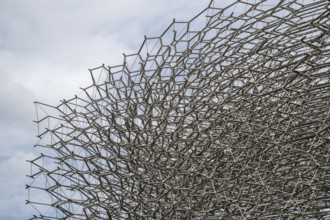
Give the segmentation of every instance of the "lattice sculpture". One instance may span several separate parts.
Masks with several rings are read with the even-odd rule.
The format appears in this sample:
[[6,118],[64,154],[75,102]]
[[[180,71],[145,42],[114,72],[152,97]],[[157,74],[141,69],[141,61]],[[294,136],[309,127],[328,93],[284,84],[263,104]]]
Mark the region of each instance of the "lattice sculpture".
[[330,18],[329,2],[325,0],[237,1],[222,9],[220,0],[211,2],[205,10],[188,22],[173,22],[160,37],[146,38],[138,53],[124,56],[123,65],[109,67],[103,66],[90,70],[93,81],[91,86],[82,90],[82,94],[55,106],[37,103],[39,132],[41,156],[30,162],[32,183],[28,185],[29,198],[27,202],[39,211],[32,219],[330,219],[330,44],[329,32]]

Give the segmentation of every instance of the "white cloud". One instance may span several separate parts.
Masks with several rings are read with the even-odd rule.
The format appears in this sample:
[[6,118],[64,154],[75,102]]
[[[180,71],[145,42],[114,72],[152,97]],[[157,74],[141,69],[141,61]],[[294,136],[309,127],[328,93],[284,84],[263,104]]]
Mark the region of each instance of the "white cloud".
[[[207,5],[207,1],[197,3],[186,0],[176,1],[172,0],[159,2],[150,0],[140,1],[131,0],[121,1],[108,1],[100,0],[91,2],[86,0],[76,1],[45,1],[35,0],[31,1],[15,0],[2,0],[3,8],[0,12],[5,19],[0,22],[2,36],[4,36],[4,44],[0,53],[0,65],[5,67],[17,82],[21,83],[30,89],[36,91],[37,100],[45,98],[39,95],[44,94],[48,97],[55,97],[59,99],[79,92],[77,87],[87,86],[90,79],[87,69],[104,64],[109,65],[116,65],[122,62],[122,52],[128,54],[137,51],[144,38],[143,35],[158,36],[169,24],[175,16],[180,20],[188,19]],[[54,91],[61,86],[61,90]]]

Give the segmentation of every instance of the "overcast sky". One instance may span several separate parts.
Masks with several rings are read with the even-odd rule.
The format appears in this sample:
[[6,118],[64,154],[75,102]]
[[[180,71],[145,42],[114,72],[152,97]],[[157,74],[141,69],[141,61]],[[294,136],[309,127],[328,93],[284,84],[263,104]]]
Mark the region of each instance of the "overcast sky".
[[0,219],[9,220],[13,219],[17,220],[30,218],[33,208],[24,205],[27,197],[27,192],[23,187],[30,181],[25,176],[30,170],[29,164],[25,160],[35,158],[39,152],[32,147],[38,141],[35,136],[37,132],[36,126],[32,121],[36,118],[33,101],[39,101],[55,105],[62,99],[70,98],[80,93],[79,88],[87,86],[91,83],[88,69],[102,65],[114,65],[121,64],[123,59],[122,53],[129,54],[137,51],[145,36],[159,36],[171,22],[173,18],[185,21],[190,19],[209,4],[209,0],[200,0],[196,1],[186,0],[64,0],[0,0],[0,106],[0,137],[1,141],[0,166]]

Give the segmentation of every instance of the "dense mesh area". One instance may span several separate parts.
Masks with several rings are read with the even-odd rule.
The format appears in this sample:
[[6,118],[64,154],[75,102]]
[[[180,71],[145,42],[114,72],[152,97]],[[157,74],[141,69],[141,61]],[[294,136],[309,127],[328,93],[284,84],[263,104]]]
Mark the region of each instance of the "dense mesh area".
[[330,219],[330,42],[329,33],[330,19],[329,0],[305,0],[257,1],[241,0],[221,9],[221,0],[213,0],[205,10],[188,22],[173,22],[160,37],[146,38],[138,53],[124,56],[124,61],[121,65],[110,67],[103,66],[90,70],[93,80],[90,87],[83,89],[83,93],[56,106],[36,102],[40,142],[36,145],[41,156],[31,161],[31,183],[27,185],[29,196],[27,202],[37,209],[34,219]]

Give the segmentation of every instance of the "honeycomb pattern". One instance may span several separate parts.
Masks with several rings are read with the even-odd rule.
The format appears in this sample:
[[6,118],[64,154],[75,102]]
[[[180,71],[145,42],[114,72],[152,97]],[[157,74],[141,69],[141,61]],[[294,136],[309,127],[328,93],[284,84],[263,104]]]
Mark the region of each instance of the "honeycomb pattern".
[[58,107],[36,102],[39,144],[35,145],[41,153],[39,157],[31,161],[31,183],[27,186],[29,194],[27,202],[36,209],[36,213],[31,219],[230,219],[330,219],[330,39],[329,34],[330,18],[329,1],[323,0],[247,0],[236,1],[222,9],[220,0],[214,0],[198,15],[186,23],[175,21],[158,37],[147,37],[136,54],[124,55],[124,61],[121,65],[110,67],[102,66],[90,70],[92,78],[91,86],[83,89],[81,94],[69,100],[62,100]]

